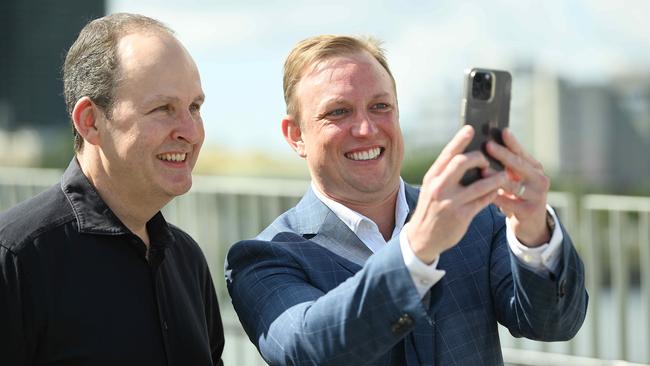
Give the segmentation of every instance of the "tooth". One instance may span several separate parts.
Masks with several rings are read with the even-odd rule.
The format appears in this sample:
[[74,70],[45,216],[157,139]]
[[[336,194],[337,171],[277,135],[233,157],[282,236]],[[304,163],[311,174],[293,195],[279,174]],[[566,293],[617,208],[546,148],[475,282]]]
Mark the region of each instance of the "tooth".
[[381,152],[381,148],[376,147],[365,151],[360,151],[349,153],[346,154],[347,157],[352,160],[363,161],[377,159]]
[[157,156],[160,160],[166,161],[181,162],[185,160],[187,155],[186,153],[173,153],[175,154],[169,153],[165,153]]

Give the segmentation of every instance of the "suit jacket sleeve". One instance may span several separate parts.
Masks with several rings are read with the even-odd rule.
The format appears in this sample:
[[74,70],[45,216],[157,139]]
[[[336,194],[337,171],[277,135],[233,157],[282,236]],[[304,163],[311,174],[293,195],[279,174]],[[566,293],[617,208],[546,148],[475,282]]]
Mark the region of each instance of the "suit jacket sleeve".
[[[414,328],[416,323],[430,320],[402,259],[398,243],[392,243],[373,255],[359,272],[347,279],[339,278],[340,284],[331,289],[316,287],[316,276],[342,276],[337,264],[316,245],[302,247],[300,254],[285,248],[294,244],[251,240],[238,243],[231,248],[227,260],[228,287],[235,309],[250,339],[258,348],[264,359],[271,365],[324,365],[365,364],[385,354]],[[290,233],[288,240],[305,241],[302,237]],[[316,251],[310,256],[309,250]]]
[[[563,229],[562,255],[559,266],[560,270],[556,276],[550,272],[544,276],[538,274],[525,267],[515,256],[510,249],[491,250],[492,293],[498,321],[509,329],[513,336],[543,341],[564,341],[573,338],[580,328],[585,318],[588,298],[585,288],[584,266],[576,251],[567,232]],[[505,242],[505,224],[501,225],[503,216],[493,206],[491,208],[497,226],[495,243]],[[507,244],[500,247],[507,248]]]

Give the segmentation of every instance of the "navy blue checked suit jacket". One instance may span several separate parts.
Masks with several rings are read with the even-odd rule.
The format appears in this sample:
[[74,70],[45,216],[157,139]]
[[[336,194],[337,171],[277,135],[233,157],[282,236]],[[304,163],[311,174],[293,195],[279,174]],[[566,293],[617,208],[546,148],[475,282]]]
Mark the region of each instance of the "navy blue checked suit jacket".
[[[254,240],[244,240],[232,246],[226,259],[226,278],[233,305],[246,332],[265,360],[272,365],[503,365],[496,321],[507,327],[514,336],[546,341],[568,340],[576,334],[584,320],[587,304],[583,265],[565,231],[560,266],[557,275],[540,276],[521,266],[508,247],[505,235],[505,219],[496,207],[488,206],[476,216],[460,243],[440,256],[438,268],[446,270],[446,275],[421,300],[402,258],[398,236],[374,255],[344,223],[319,200],[310,189],[297,205],[279,217]],[[417,188],[406,185],[406,196],[409,207],[413,211],[419,192]]]

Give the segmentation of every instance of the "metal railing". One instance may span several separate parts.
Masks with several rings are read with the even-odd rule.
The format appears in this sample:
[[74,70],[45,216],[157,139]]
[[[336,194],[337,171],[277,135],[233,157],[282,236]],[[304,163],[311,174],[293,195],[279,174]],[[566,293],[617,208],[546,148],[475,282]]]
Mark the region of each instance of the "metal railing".
[[511,366],[597,366],[642,366],[645,364],[634,363],[621,360],[606,360],[562,354],[507,348],[502,348],[503,354],[506,361],[506,365]]
[[[571,342],[545,343],[513,338],[504,327],[500,329],[501,342],[504,347],[504,357],[508,365],[620,365],[612,361],[593,359],[587,363],[585,356],[606,359],[622,359],[637,362],[650,363],[650,198],[592,195],[577,198],[572,193],[550,192],[549,199],[569,231],[586,265],[587,283],[590,299],[586,323]],[[295,205],[307,188],[309,182],[269,179],[196,176],[191,192],[172,201],[163,211],[167,219],[185,230],[200,244],[210,265],[220,302],[226,336],[225,363],[230,364],[261,365],[265,364],[243,331],[232,308],[223,277],[223,262],[229,246],[239,240],[253,237],[281,213]],[[59,181],[61,172],[54,170],[16,169],[0,168],[0,212]]]

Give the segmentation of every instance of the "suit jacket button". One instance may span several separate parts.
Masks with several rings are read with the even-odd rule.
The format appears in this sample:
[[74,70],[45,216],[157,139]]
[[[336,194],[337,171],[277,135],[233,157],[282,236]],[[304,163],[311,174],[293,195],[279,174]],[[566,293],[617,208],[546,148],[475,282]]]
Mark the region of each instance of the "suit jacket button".
[[562,280],[559,285],[558,293],[559,297],[563,297],[566,293],[566,281],[564,280]]
[[398,334],[404,332],[413,325],[413,319],[407,314],[403,314],[403,315],[399,317],[397,321],[392,325],[391,329],[394,333]]

